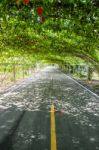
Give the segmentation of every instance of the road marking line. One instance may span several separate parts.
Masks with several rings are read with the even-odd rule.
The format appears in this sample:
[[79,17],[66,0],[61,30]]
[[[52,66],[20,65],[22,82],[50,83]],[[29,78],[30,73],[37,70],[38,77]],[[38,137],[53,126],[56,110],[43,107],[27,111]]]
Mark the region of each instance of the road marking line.
[[65,74],[67,77],[79,85],[84,89],[85,89],[90,93],[96,97],[99,98],[99,96],[95,93],[90,90],[86,87],[81,84],[71,77]]
[[52,105],[51,108],[51,150],[57,150],[56,141],[56,135],[55,122],[55,114],[54,105]]

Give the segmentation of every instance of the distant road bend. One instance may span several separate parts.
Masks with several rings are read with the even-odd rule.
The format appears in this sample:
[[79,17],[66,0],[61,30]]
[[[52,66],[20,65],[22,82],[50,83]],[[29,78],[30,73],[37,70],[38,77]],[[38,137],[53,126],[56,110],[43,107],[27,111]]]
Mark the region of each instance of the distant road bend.
[[75,81],[70,77],[66,75],[56,68],[49,66],[34,74],[33,77],[27,79],[13,87],[0,96],[0,150],[99,150],[99,97],[85,88]]

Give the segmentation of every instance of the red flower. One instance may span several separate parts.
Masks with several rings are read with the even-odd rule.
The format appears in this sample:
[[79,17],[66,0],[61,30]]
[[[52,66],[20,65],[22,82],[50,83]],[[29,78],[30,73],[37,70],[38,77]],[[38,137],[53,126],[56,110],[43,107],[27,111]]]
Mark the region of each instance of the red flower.
[[23,0],[23,4],[26,5],[28,4],[30,0]]
[[42,16],[43,12],[43,8],[42,7],[38,7],[37,10],[37,12],[38,16]]

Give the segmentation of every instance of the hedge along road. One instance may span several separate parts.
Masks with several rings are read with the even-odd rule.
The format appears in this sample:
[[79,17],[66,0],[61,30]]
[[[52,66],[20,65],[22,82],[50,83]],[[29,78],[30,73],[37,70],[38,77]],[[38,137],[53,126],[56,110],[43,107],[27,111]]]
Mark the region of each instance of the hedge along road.
[[61,71],[56,68],[52,67],[47,67],[42,70],[32,76],[34,77],[29,78],[16,87],[15,89],[3,94],[0,98],[0,150],[99,150],[99,97],[94,95],[94,94],[86,89],[76,82],[71,78],[62,73]]

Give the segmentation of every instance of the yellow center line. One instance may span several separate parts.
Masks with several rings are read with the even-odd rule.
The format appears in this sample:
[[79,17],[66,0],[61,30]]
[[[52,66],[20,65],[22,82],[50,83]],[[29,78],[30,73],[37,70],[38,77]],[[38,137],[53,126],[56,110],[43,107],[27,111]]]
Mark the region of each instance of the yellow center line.
[[52,105],[51,108],[51,150],[57,150],[56,141],[56,134],[55,121],[55,114],[54,105]]

